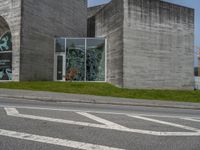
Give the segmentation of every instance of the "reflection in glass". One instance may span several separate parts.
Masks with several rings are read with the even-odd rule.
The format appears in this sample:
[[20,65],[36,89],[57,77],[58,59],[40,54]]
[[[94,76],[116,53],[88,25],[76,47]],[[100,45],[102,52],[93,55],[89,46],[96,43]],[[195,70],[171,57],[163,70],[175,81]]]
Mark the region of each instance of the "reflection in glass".
[[88,39],[87,42],[87,62],[86,60],[87,68],[87,81],[105,81],[105,40],[103,39]]
[[85,80],[85,40],[83,39],[67,39],[66,59],[66,80],[83,81]]
[[57,56],[57,80],[63,80],[63,56]]
[[65,52],[65,39],[63,38],[57,38],[56,41],[56,52]]
[[0,53],[0,80],[12,80],[12,53]]
[[[57,53],[64,56],[65,54],[66,58],[63,65],[66,70],[65,71],[65,72],[60,71],[60,74],[57,74],[57,78],[61,79],[64,75],[66,81],[105,81],[105,39],[101,38],[92,38],[86,39],[82,38],[82,39],[69,38],[59,38],[57,39],[56,40],[56,52],[59,52]],[[58,62],[56,63],[61,65],[59,65],[60,68],[62,64]],[[65,39],[66,39],[66,46],[65,43]],[[58,70],[58,66],[56,66],[57,68]]]
[[12,80],[12,38],[11,33],[10,31],[6,31],[4,34],[0,35],[0,80]]
[[1,34],[0,41],[0,52],[7,51],[12,51],[12,42],[11,33],[12,32],[9,31],[5,32],[2,36]]

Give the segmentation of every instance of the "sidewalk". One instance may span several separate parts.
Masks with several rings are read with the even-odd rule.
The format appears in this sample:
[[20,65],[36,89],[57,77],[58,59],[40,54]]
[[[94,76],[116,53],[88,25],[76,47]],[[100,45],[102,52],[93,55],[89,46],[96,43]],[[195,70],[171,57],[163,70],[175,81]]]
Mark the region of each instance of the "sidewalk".
[[136,106],[155,107],[173,108],[186,109],[193,109],[200,110],[200,103],[195,103],[177,102],[166,101],[150,100],[142,100],[136,99],[118,98],[111,97],[93,96],[87,95],[69,94],[50,92],[33,91],[23,90],[16,90],[4,89],[0,89],[0,98],[17,98],[22,99],[33,100],[51,102],[65,102],[84,103],[102,104],[119,105]]

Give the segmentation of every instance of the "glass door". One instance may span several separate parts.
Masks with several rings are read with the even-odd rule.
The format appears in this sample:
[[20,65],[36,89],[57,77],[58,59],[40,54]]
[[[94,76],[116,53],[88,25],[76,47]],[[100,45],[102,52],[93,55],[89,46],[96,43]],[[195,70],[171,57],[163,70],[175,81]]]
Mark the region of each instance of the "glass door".
[[65,55],[63,54],[56,54],[55,58],[56,60],[55,61],[55,65],[56,71],[55,69],[56,73],[55,71],[56,79],[58,81],[64,81],[65,79],[65,64],[64,66],[65,62],[64,63],[65,59]]

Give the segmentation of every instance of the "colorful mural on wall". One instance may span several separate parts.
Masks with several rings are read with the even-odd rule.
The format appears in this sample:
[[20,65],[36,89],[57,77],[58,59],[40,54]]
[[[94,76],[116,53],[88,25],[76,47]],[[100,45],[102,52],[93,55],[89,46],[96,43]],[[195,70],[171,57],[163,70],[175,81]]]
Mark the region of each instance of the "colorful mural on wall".
[[0,80],[12,80],[12,40],[11,33],[12,32],[8,31],[6,32],[1,36],[0,41]]

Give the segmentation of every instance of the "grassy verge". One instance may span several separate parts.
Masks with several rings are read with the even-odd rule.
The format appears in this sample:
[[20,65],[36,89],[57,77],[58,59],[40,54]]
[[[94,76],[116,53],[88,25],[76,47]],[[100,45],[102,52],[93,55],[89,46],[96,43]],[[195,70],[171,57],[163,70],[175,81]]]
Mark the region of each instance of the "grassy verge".
[[156,100],[166,100],[175,101],[190,102],[194,102],[199,103],[200,101],[200,91],[191,91],[169,90],[146,90],[128,89],[124,89],[118,88],[110,84],[106,83],[85,83],[79,82],[81,83],[73,82],[68,83],[56,82],[10,82],[8,83],[0,83],[0,88],[15,89],[31,90],[38,91],[44,91],[59,92],[66,93],[81,94],[85,94],[101,96],[108,96],[126,98],[130,98]]

